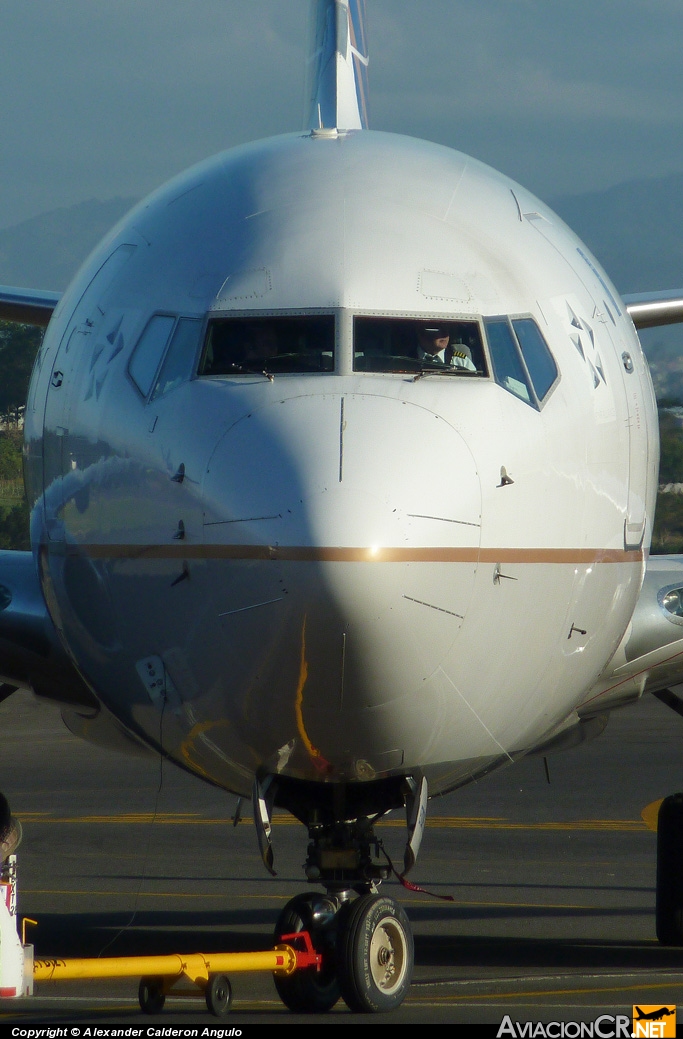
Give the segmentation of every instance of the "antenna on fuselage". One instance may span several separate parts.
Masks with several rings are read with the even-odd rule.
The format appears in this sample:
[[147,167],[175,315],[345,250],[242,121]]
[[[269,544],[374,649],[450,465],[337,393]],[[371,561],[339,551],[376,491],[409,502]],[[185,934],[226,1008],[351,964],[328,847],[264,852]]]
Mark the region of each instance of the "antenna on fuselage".
[[368,56],[365,23],[365,0],[312,0],[310,42],[307,69],[306,103],[304,129],[316,130],[337,128],[346,130],[367,128]]

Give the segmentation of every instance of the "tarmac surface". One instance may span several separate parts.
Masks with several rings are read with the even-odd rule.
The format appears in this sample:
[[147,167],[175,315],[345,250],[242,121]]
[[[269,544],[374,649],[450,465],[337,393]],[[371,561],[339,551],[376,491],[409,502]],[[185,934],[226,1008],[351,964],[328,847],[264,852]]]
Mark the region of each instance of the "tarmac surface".
[[[505,1014],[518,1021],[591,1021],[601,1014],[631,1014],[632,1004],[683,1003],[683,951],[657,945],[654,922],[656,838],[639,815],[648,803],[683,788],[683,720],[651,697],[634,706],[614,713],[606,731],[595,741],[549,758],[549,785],[542,758],[531,758],[430,805],[428,825],[418,863],[410,879],[455,901],[447,902],[388,883],[381,890],[402,902],[414,928],[416,959],[413,985],[403,1006],[389,1016],[351,1016],[342,1002],[328,1015],[298,1017],[281,1006],[269,975],[234,974],[232,1013],[220,1023],[208,1014],[203,1001],[168,1001],[162,1014],[151,1018],[139,1012],[136,980],[37,983],[33,998],[0,1001],[0,1022],[24,1027],[32,1023],[131,1027],[202,1026],[249,1029],[265,1023],[296,1024],[500,1023]],[[27,928],[38,958],[269,949],[275,917],[288,899],[307,888],[301,865],[305,857],[306,830],[287,816],[276,817],[274,831],[276,878],[269,877],[262,866],[250,817],[232,827],[235,799],[154,758],[126,758],[76,740],[63,726],[57,708],[19,691],[0,705],[0,787],[25,828],[18,854],[19,913],[39,922]],[[397,812],[379,829],[390,853],[402,861],[404,821]]]

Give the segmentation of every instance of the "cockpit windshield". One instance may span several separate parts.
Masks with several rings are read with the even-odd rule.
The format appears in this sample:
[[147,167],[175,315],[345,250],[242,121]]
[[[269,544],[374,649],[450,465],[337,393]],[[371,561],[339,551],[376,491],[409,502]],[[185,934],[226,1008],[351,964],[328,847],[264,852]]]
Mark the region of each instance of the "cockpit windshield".
[[472,320],[412,319],[356,316],[354,320],[354,370],[370,372],[400,372],[423,373],[432,372],[445,375],[484,376],[488,375],[479,322]]
[[235,317],[217,318],[210,321],[198,373],[201,376],[224,376],[228,375],[330,372],[334,370],[335,350],[335,315],[304,315],[289,317]]

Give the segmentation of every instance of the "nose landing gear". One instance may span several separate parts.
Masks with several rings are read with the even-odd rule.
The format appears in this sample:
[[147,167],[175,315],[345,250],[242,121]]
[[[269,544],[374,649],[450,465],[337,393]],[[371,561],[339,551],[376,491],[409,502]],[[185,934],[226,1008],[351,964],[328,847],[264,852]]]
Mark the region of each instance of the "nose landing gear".
[[[275,928],[276,944],[285,936],[307,930],[316,951],[322,955],[322,970],[301,970],[290,976],[274,978],[279,996],[290,1010],[300,1013],[322,1013],[330,1010],[341,997],[352,1011],[362,1013],[387,1012],[401,1005],[411,984],[414,961],[414,942],[406,913],[395,900],[378,894],[378,886],[390,873],[390,864],[381,860],[382,843],[374,834],[374,823],[386,809],[386,789],[382,790],[385,807],[373,817],[345,811],[338,795],[333,806],[303,804],[301,797],[268,788],[271,803],[257,790],[255,799],[257,827],[265,819],[264,834],[260,840],[265,865],[272,871],[273,857],[270,843],[270,804],[287,807],[308,825],[310,839],[305,869],[309,881],[320,883],[327,889],[327,894],[311,892],[295,896],[282,910]],[[408,836],[404,858],[405,872],[414,864],[424,828],[427,794],[426,782],[406,777],[399,790],[406,809]],[[394,794],[388,807],[397,807]]]

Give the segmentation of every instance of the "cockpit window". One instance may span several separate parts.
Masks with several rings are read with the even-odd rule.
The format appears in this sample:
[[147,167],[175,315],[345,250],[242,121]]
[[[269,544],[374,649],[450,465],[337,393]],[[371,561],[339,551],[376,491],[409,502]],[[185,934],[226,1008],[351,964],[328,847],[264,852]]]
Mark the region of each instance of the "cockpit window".
[[305,315],[293,317],[278,317],[220,318],[210,321],[199,369],[199,376],[237,376],[245,374],[315,373],[334,371],[335,337],[335,315]]
[[484,319],[495,379],[501,386],[533,407],[538,408],[558,378],[559,372],[553,357],[535,321],[531,318],[514,318],[499,317]]
[[529,318],[512,320],[512,322],[517,338],[538,399],[543,400],[558,376],[558,369],[547,345],[538,327],[533,319]]
[[148,322],[132,354],[128,367],[129,373],[143,396],[147,397],[152,387],[160,362],[165,350],[175,323],[175,317],[166,315],[155,315]]
[[527,403],[537,406],[529,384],[528,378],[517,347],[515,339],[507,319],[486,320],[485,324],[496,381],[506,389]]
[[407,319],[357,316],[354,320],[354,370],[370,372],[400,372],[423,373],[431,372],[444,375],[487,376],[487,370],[480,327],[477,321],[429,319]]
[[148,321],[133,351],[128,366],[129,373],[143,397],[154,400],[166,394],[183,382],[190,381],[195,365],[203,321],[193,318],[177,318],[172,315],[156,314]]
[[196,362],[197,351],[202,324],[201,320],[185,318],[180,318],[177,324],[152,394],[152,400],[159,398],[190,378]]

